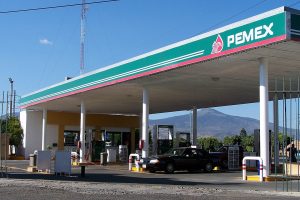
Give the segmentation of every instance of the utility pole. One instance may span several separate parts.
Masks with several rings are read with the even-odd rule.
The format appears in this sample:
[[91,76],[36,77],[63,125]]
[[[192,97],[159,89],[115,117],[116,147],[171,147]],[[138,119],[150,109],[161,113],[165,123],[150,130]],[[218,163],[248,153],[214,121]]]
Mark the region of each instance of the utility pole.
[[83,74],[84,72],[84,56],[85,58],[84,53],[85,49],[84,45],[85,41],[85,26],[86,16],[87,6],[86,8],[85,0],[82,0],[81,17],[81,24],[80,41],[80,74]]
[[11,88],[10,93],[10,97],[9,112],[9,117],[13,117],[12,116],[13,102],[12,104],[13,100],[13,84],[14,80],[13,82],[12,78],[9,78],[10,86],[10,90]]
[[5,171],[6,177],[8,177],[7,170],[7,146],[8,145],[7,142],[8,126],[8,107],[9,97],[9,93],[7,90],[6,99],[6,121],[5,136],[5,153],[4,157],[5,161]]
[[3,90],[2,97],[1,106],[1,110],[0,125],[0,168],[2,178],[3,176],[3,172],[2,157],[2,153],[3,155],[2,149],[2,145],[3,147],[2,142],[2,124],[3,110],[4,98],[5,94],[4,96],[4,92]]
[[16,116],[15,114],[16,106],[15,108],[16,104],[16,90],[14,90],[13,97],[13,116],[15,117]]

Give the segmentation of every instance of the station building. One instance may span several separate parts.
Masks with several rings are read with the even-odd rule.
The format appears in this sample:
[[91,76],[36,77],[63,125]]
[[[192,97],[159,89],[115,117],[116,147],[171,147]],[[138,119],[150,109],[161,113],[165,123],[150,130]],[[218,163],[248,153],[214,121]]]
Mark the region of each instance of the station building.
[[[136,148],[136,138],[141,139],[143,144],[142,157],[149,157],[149,134],[148,130],[149,114],[194,109],[193,122],[197,117],[196,109],[203,108],[260,102],[260,155],[263,161],[264,177],[268,176],[270,171],[269,154],[269,127],[268,104],[269,100],[280,99],[274,92],[277,78],[299,76],[300,66],[299,56],[300,52],[300,11],[285,7],[276,9],[167,46],[133,58],[96,70],[31,93],[23,96],[20,101],[22,110],[21,115],[21,120],[24,131],[24,145],[27,156],[36,149],[46,149],[48,145],[60,149],[65,149],[67,133],[76,133],[81,142],[80,151],[80,160],[85,161],[87,153],[86,140],[99,140],[103,135],[103,131],[122,138],[115,143],[129,145],[133,153]],[[192,140],[194,144],[197,136],[197,124],[193,123]],[[297,88],[297,83],[292,82],[290,87]],[[136,134],[136,129],[140,129],[141,135]],[[94,138],[86,137],[90,133]]]

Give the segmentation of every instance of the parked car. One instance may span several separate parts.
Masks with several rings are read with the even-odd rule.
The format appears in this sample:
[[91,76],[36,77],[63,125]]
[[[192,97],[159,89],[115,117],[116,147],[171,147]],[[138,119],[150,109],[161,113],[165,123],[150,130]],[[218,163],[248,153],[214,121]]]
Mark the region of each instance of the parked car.
[[181,170],[187,170],[191,171],[204,170],[208,172],[212,171],[214,167],[213,162],[208,152],[204,150],[196,148],[186,147],[182,147],[184,148],[176,148],[172,149],[165,154],[164,155],[160,155],[150,158],[149,162],[147,166],[150,172],[160,171],[164,171],[167,173],[173,173],[174,171]]

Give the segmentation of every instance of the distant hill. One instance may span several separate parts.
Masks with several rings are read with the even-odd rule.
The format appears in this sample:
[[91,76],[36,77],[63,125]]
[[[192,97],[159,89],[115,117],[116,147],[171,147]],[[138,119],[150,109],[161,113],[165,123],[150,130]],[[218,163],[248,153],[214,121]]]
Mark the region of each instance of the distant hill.
[[[198,127],[197,132],[198,130],[198,136],[215,136],[221,138],[223,138],[228,135],[232,135],[239,134],[241,129],[244,128],[250,134],[254,133],[254,129],[259,129],[259,120],[251,118],[228,115],[213,109],[202,109],[198,111],[197,119]],[[186,131],[190,132],[191,120],[191,115],[187,114],[188,115],[183,115],[162,119],[154,120],[150,120],[150,126],[159,124],[166,125],[175,125],[175,131]]]
[[[8,115],[5,114],[1,116],[0,115],[0,119],[5,120],[7,115],[8,116],[10,115],[6,114]],[[18,118],[20,118],[20,112],[15,112],[15,116]]]

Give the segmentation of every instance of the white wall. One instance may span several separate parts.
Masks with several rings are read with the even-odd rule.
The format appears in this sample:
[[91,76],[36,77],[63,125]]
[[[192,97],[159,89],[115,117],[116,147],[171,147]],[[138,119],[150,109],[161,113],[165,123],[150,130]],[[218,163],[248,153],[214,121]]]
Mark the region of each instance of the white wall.
[[[46,149],[48,145],[52,147],[53,143],[57,143],[58,145],[58,139],[59,129],[59,125],[46,124],[48,125],[47,126],[45,138],[46,142],[45,141],[46,147]],[[55,147],[54,149],[56,149]]]
[[[25,158],[28,159],[29,155],[30,154],[34,153],[35,150],[41,150],[42,148],[42,111],[34,111],[22,110],[20,114],[20,117],[21,125],[23,129],[24,133],[23,145],[25,149]],[[46,134],[45,137],[46,142],[45,140],[46,148],[48,145],[52,147],[53,143],[58,143],[59,125],[57,125],[47,124]],[[70,130],[77,131],[81,130],[79,125],[77,126],[64,126],[65,130]],[[90,129],[94,129],[96,127],[86,127],[86,130]],[[54,151],[58,148],[53,148]]]
[[[28,158],[29,154],[33,153],[35,149],[36,150],[41,150],[42,148],[42,112],[40,111],[22,111],[21,114],[21,123],[24,133],[24,142],[25,154],[25,158]],[[22,126],[25,125],[24,127]]]
[[21,126],[23,130],[23,137],[24,135],[23,140],[23,146],[25,149],[26,145],[26,135],[27,119],[27,111],[25,110],[21,110],[20,115],[20,120]]
[[[34,150],[41,150],[42,148],[42,112],[40,111],[28,111],[25,110],[21,111],[20,116],[21,125],[23,129],[24,133],[23,145],[25,149],[25,158],[28,158],[29,154],[35,153],[34,152]],[[58,138],[59,126],[57,125],[52,125],[47,124],[46,134],[45,136],[46,144],[46,148],[48,145],[52,147],[53,142],[54,143],[58,143]]]

